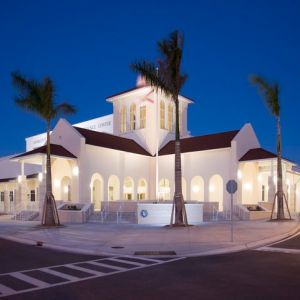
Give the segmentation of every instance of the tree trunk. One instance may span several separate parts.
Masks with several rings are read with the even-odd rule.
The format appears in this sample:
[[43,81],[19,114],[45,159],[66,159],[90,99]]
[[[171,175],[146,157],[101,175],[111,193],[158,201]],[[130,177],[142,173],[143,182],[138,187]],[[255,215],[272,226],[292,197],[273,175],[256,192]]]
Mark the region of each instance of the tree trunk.
[[50,122],[47,122],[47,144],[46,165],[46,192],[44,202],[42,218],[42,225],[47,226],[56,226],[60,225],[56,204],[52,191],[52,181],[51,164],[50,131]]
[[281,154],[281,131],[280,120],[280,116],[278,116],[277,119],[277,219],[284,219],[284,210],[283,191],[283,183]]
[[175,207],[175,220],[173,224],[179,226],[186,226],[187,224],[186,210],[185,209],[183,196],[182,191],[182,180],[181,157],[181,147],[180,140],[179,117],[179,106],[178,95],[175,100],[175,116],[176,114],[175,121],[176,128],[175,135],[175,191],[173,200],[173,204]]

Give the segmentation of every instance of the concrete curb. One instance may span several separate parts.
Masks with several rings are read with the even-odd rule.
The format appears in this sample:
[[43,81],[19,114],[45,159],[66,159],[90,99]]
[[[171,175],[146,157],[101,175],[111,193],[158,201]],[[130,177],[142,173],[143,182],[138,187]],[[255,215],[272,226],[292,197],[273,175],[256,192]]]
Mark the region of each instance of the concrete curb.
[[[238,252],[247,250],[251,250],[266,246],[292,237],[296,235],[300,234],[300,224],[297,224],[294,228],[285,233],[257,241],[226,247],[205,251],[188,254],[176,255],[179,256],[187,257],[208,256],[226,254]],[[107,252],[103,251],[91,250],[79,248],[74,248],[52,244],[44,242],[42,248],[50,249],[56,251],[60,251],[77,254],[90,255],[108,255],[112,256],[121,255],[134,255],[132,254],[116,252]],[[36,246],[37,244],[37,240],[25,239],[21,237],[17,237],[2,235],[0,235],[0,238],[24,244]]]

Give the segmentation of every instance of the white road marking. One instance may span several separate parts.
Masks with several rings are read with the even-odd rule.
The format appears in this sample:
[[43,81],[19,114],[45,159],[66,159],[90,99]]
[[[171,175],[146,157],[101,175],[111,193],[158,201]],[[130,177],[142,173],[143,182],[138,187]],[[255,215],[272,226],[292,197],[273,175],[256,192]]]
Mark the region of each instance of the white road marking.
[[266,247],[257,248],[256,250],[260,251],[271,252],[276,252],[291,254],[300,254],[300,250],[296,249],[284,248],[274,247],[270,247],[266,246]]
[[[76,265],[68,264],[64,266],[66,266],[66,267],[74,269],[85,272],[86,273],[90,273],[92,275],[101,276],[105,275],[105,273],[99,272],[95,270],[82,267]],[[91,261],[87,262],[90,263],[90,262]]]
[[63,273],[58,271],[47,268],[41,268],[40,270],[47,273],[63,278],[68,280],[73,281],[78,280],[78,277],[72,276],[68,274]]
[[130,264],[138,267],[138,266],[142,267],[143,266],[151,266],[148,264],[144,264],[137,262],[135,262],[127,260],[123,260],[116,258],[110,258],[109,260],[118,262],[127,264],[131,265]]
[[[91,262],[89,263],[97,266],[103,266],[103,267],[112,269],[116,271],[120,271],[127,270],[127,268],[120,267],[116,266],[103,263],[95,262]],[[110,273],[112,273],[111,271]]]
[[[0,298],[5,296],[12,295],[21,294],[25,292],[37,291],[45,288],[58,286],[76,282],[88,280],[93,278],[97,278],[112,275],[117,273],[121,273],[153,266],[163,264],[174,261],[184,259],[184,257],[176,257],[166,261],[162,260],[148,258],[142,257],[128,256],[117,256],[115,257],[111,257],[99,258],[94,260],[71,263],[66,264],[62,265],[56,265],[48,267],[39,268],[14,272],[6,273],[0,273]],[[21,280],[30,284],[34,285],[36,287],[20,290],[18,291],[8,287],[1,283],[1,276],[5,275],[10,275]],[[67,280],[62,282],[51,284],[48,283],[25,274],[24,273],[30,271],[42,271]],[[73,275],[66,274],[61,271],[52,270],[52,268],[59,267],[63,267],[61,266],[84,272],[91,275],[81,278],[77,277]],[[88,266],[82,267],[77,265],[82,263],[82,264],[86,264],[84,263],[91,264],[97,266],[101,266],[109,268],[115,271],[107,273],[101,272],[88,268]],[[134,266],[129,268],[112,265],[109,264],[108,260],[127,264]],[[126,260],[126,258],[132,258],[147,261],[153,262],[153,264],[143,264],[139,262],[135,262]],[[101,260],[106,260],[105,263],[101,263]],[[123,257],[125,260],[119,259]]]
[[10,294],[12,294],[16,292],[16,291],[4,285],[0,284],[0,297],[2,296],[1,294],[5,295]]
[[23,274],[19,272],[12,272],[14,273],[10,273],[10,275],[16,278],[26,282],[40,288],[45,288],[50,286],[50,284],[27,275]]

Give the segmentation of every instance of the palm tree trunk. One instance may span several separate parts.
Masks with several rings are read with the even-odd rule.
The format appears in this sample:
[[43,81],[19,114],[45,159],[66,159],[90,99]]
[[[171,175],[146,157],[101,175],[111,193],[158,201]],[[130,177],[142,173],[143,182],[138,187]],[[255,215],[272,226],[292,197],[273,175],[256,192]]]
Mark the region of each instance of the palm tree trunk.
[[46,191],[43,210],[42,219],[42,225],[49,226],[55,226],[60,225],[56,204],[52,191],[52,182],[51,161],[51,156],[50,135],[50,123],[48,120],[47,125],[47,144],[46,165]]
[[284,211],[283,192],[283,182],[282,169],[281,150],[281,131],[280,120],[280,116],[278,116],[277,119],[277,219],[284,219]]
[[182,180],[181,157],[181,145],[180,140],[179,117],[179,106],[178,95],[175,100],[175,123],[176,127],[175,136],[175,192],[173,200],[173,204],[175,207],[175,220],[174,225],[181,226],[187,225],[187,220],[186,213],[184,205],[184,201],[182,191]]

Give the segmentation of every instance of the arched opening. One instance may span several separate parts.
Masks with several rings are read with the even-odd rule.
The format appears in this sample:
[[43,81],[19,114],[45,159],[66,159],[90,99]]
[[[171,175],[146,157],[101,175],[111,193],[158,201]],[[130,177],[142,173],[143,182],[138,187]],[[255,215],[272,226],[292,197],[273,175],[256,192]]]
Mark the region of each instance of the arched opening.
[[223,211],[223,180],[221,176],[219,175],[214,175],[210,178],[209,183],[209,201],[212,202],[218,202],[219,204],[219,210],[222,211]]
[[109,177],[108,184],[108,200],[110,201],[119,200],[120,198],[120,182],[117,176],[116,175],[112,175]]
[[159,200],[169,200],[171,199],[170,190],[170,183],[168,179],[164,178],[162,178],[159,183]]
[[140,127],[141,129],[146,128],[146,106],[144,105],[140,107]]
[[132,104],[130,107],[130,130],[135,130],[136,128],[136,104]]
[[124,199],[127,200],[133,200],[134,190],[134,182],[132,178],[128,176],[124,178],[123,191]]
[[165,103],[162,99],[160,102],[160,127],[161,129],[165,129]]
[[182,191],[183,199],[186,200],[187,200],[187,192],[186,194],[187,190],[187,186],[186,181],[184,177],[182,177]]
[[61,186],[60,184],[61,190],[61,199],[64,201],[71,201],[71,178],[67,176],[64,176],[61,181]]
[[168,106],[168,129],[169,131],[173,131],[173,117],[174,111],[173,113],[174,107],[172,103],[171,102]]
[[[260,196],[258,193],[260,189],[265,191],[265,187],[262,187],[260,183],[258,184],[257,182],[260,177],[258,173],[258,168],[256,163],[250,162],[246,162],[243,167],[242,170],[241,177],[242,175],[242,203],[245,204],[256,204],[259,198],[260,201]],[[259,187],[259,189],[256,188]]]
[[298,212],[299,214],[300,210],[300,181],[299,181],[300,179],[298,179],[298,181],[295,186],[295,195],[296,203],[295,208],[296,212]]
[[140,200],[145,200],[147,197],[147,183],[145,179],[140,179],[138,182],[137,195],[137,199]]
[[93,175],[91,181],[91,202],[93,203],[95,212],[96,211],[99,210],[101,210],[101,203],[103,200],[103,180],[101,175],[97,173]]
[[190,190],[191,194],[191,200],[196,201],[204,201],[204,181],[202,177],[200,176],[196,176],[192,178],[191,183],[191,188]]
[[121,133],[127,132],[126,131],[126,107],[124,104],[121,109]]

